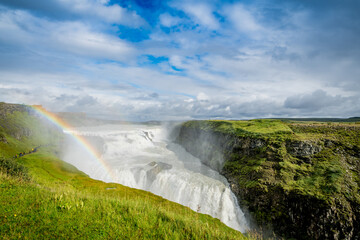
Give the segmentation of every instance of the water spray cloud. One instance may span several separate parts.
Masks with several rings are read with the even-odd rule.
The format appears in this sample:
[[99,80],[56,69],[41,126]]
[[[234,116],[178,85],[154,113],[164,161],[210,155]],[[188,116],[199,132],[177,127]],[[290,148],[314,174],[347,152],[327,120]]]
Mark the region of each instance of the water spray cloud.
[[46,110],[46,109],[39,105],[33,105],[32,108],[33,109],[39,114],[54,124],[59,127],[65,132],[71,135],[75,141],[79,143],[85,150],[99,162],[106,172],[110,177],[112,181],[117,178],[113,177],[115,176],[113,172],[109,166],[106,161],[103,160],[101,154],[89,143],[85,137],[77,134],[73,131],[70,130],[74,129],[74,127],[63,119],[58,116],[55,114]]

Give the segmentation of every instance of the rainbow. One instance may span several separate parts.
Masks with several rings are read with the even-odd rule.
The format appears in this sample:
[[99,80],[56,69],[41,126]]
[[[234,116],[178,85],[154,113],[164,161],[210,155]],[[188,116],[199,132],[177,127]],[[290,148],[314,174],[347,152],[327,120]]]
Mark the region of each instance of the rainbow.
[[55,114],[51,112],[48,111],[40,105],[32,105],[31,108],[33,109],[39,114],[47,119],[54,124],[59,127],[65,132],[69,133],[80,145],[84,147],[88,153],[94,157],[103,167],[112,180],[116,179],[114,174],[112,170],[108,164],[103,160],[101,156],[92,145],[88,142],[84,136],[76,134],[72,131],[71,130],[75,128],[72,126],[67,122]]

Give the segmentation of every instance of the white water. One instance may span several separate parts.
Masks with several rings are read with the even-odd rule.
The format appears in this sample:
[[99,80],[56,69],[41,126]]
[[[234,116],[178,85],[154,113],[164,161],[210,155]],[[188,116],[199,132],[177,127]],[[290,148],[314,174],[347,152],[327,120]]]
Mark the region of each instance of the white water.
[[225,178],[201,163],[199,159],[186,152],[182,147],[167,140],[166,130],[160,126],[136,125],[107,125],[105,126],[79,128],[70,133],[79,135],[100,137],[105,140],[103,159],[111,168],[112,175],[102,165],[71,137],[68,138],[65,151],[64,160],[72,164],[93,178],[109,182],[116,182],[131,187],[146,190],[170,200],[189,207],[195,211],[207,214],[219,219],[227,225],[244,233],[248,228],[248,224],[238,204],[234,195],[231,191]]

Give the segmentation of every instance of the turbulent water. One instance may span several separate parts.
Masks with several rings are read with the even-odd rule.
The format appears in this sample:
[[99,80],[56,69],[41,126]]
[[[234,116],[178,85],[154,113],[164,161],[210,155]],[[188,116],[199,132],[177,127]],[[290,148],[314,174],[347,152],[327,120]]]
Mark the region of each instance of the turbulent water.
[[[80,170],[87,173],[90,177],[108,182],[116,182],[131,187],[146,190],[170,200],[181,204],[201,213],[208,214],[219,219],[227,225],[244,233],[248,227],[245,217],[238,205],[235,196],[231,191],[225,178],[203,164],[199,160],[188,153],[179,145],[169,141],[166,128],[160,126],[138,125],[126,125],[110,125],[94,127],[79,128],[71,132],[66,132],[69,134],[65,148],[64,160],[74,165]],[[69,133],[86,136],[96,136],[104,141],[102,158],[107,167],[93,156],[70,135]]]

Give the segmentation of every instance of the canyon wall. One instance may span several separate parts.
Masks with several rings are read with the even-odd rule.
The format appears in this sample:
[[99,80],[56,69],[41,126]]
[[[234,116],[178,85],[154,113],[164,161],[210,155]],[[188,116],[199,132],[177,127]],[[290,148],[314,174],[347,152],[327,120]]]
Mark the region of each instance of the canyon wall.
[[[267,133],[261,133],[254,131],[248,131],[231,127],[232,121],[191,121],[182,124],[176,142],[183,146],[186,150],[203,161],[203,163],[218,171],[226,177],[241,206],[246,208],[258,225],[264,229],[272,229],[277,235],[288,238],[305,239],[360,239],[360,197],[359,193],[360,159],[360,127],[355,125],[341,125],[321,124],[317,125],[305,124],[287,124],[279,121],[274,124],[282,124],[290,130]],[[268,120],[262,120],[251,124],[256,124],[261,128]]]

